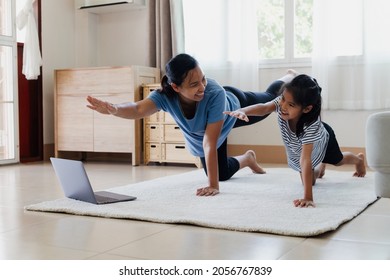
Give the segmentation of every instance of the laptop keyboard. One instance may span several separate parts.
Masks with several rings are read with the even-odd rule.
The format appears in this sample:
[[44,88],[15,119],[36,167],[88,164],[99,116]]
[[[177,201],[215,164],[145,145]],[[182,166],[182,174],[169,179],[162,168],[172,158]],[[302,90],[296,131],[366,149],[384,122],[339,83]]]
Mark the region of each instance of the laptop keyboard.
[[116,199],[104,196],[96,195],[95,193],[95,197],[98,203],[103,203],[101,204],[108,203],[114,201],[116,201]]

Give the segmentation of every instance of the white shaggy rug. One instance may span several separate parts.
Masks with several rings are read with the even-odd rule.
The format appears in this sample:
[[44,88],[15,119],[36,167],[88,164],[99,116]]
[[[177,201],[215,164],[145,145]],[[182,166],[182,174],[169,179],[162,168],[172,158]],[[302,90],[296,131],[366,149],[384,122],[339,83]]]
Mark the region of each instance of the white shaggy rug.
[[141,220],[162,223],[181,223],[228,230],[269,233],[294,236],[312,236],[336,229],[342,224],[352,219],[377,199],[374,192],[373,174],[369,172],[365,178],[352,177],[352,173],[331,170],[327,170],[324,178],[319,180],[314,188],[315,208],[295,208],[292,203],[294,199],[302,197],[303,189],[300,180],[299,174],[287,168],[268,168],[265,175],[254,174],[247,168],[238,172],[233,178],[228,181],[220,183],[221,194],[213,197],[197,197],[195,193],[197,188],[203,186],[207,181],[203,170],[198,170],[178,175],[165,177],[125,186],[112,188],[108,190],[137,197],[135,201],[102,205],[96,205],[65,198],[26,206],[25,210],[56,212],[103,217]]

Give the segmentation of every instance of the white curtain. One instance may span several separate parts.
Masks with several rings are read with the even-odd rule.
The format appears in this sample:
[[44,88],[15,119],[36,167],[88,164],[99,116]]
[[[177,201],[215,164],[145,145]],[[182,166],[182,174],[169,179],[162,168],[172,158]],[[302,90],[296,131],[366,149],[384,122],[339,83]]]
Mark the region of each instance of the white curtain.
[[313,17],[314,35],[312,70],[313,76],[316,77],[323,89],[323,108],[328,109],[370,110],[390,108],[390,38],[389,34],[390,22],[390,0],[314,0],[314,13]]
[[244,90],[257,90],[259,86],[258,83],[258,49],[256,11],[254,0],[182,0],[183,4],[183,11],[185,42],[185,52],[194,56],[199,62],[206,76],[217,80],[220,84],[235,86]]
[[149,1],[149,17],[150,25],[149,36],[151,44],[149,50],[150,65],[160,68],[164,73],[165,69],[165,64],[175,55],[184,51],[183,19],[182,4],[181,0],[160,0],[158,1]]
[[26,0],[25,7],[17,14],[16,22],[18,29],[26,28],[25,39],[24,43],[23,56],[23,63],[22,72],[25,76],[27,80],[33,80],[37,79],[40,74],[40,66],[42,66],[42,61],[40,49],[39,44],[39,37],[36,23],[34,13],[33,4],[36,0]]

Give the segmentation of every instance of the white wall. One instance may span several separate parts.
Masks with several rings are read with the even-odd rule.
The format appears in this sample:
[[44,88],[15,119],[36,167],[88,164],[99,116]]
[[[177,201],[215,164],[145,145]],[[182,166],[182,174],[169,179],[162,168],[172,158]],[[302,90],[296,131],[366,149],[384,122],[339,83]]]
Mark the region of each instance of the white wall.
[[74,0],[41,0],[42,20],[42,52],[43,64],[42,69],[43,91],[43,114],[44,144],[49,144],[54,143],[54,96],[53,71],[54,69],[74,67],[75,63],[75,25]]
[[[149,37],[148,9],[97,15],[75,9],[74,0],[42,0],[42,51],[44,62],[43,68],[44,144],[54,144],[54,123],[53,70],[63,68],[114,65],[148,65]],[[365,126],[367,117],[372,111],[324,111],[323,120],[329,123],[334,129],[338,138],[340,145],[344,147],[365,147]],[[272,115],[265,120],[257,124],[244,128],[234,129],[229,139],[229,144],[268,145],[282,145],[275,116]],[[259,90],[264,90],[272,80],[283,75],[287,69],[263,69],[259,71],[260,81]],[[310,69],[298,69],[296,70],[310,74]]]
[[99,53],[98,58],[98,65],[114,65],[118,66],[129,65],[147,65],[149,61],[148,59],[149,45],[149,36],[148,9],[138,10],[104,14],[100,15],[98,21],[98,39],[97,48]]
[[53,73],[55,69],[60,69],[78,67],[88,67],[114,65],[147,65],[148,59],[148,34],[147,9],[103,14],[95,14],[76,9],[75,0],[42,0],[42,22],[43,92],[44,144],[54,144],[54,92]]

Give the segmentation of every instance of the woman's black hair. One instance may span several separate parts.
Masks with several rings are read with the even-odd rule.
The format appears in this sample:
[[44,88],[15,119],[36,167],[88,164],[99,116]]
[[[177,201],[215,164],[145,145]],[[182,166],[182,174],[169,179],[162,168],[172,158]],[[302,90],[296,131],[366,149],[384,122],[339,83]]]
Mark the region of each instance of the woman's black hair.
[[295,77],[291,82],[286,84],[283,88],[292,94],[293,99],[296,104],[304,108],[311,105],[312,109],[308,112],[303,114],[298,121],[296,129],[296,134],[298,138],[303,132],[304,126],[307,126],[314,122],[320,117],[322,100],[321,95],[322,90],[315,79],[305,74],[302,74]]
[[199,65],[197,60],[191,56],[183,53],[178,55],[174,57],[166,64],[165,69],[166,74],[162,77],[161,84],[161,88],[158,92],[165,94],[169,97],[173,97],[176,96],[176,92],[172,89],[171,83],[175,83],[178,87],[181,85],[187,76],[189,71],[195,68]]

